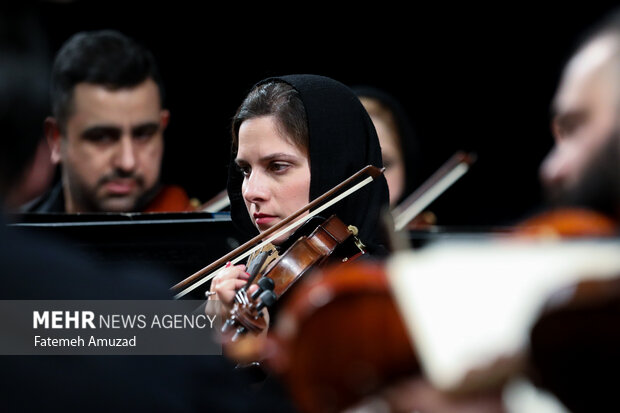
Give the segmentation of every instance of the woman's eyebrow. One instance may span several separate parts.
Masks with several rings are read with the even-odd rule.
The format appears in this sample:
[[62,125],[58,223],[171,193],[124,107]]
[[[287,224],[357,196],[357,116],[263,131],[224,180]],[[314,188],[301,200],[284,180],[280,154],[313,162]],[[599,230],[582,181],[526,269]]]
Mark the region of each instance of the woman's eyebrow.
[[298,156],[291,154],[285,153],[279,152],[281,153],[276,153],[270,154],[260,158],[259,160],[262,162],[267,162],[275,159],[294,160],[298,159]]
[[[258,161],[262,163],[266,163],[275,160],[279,160],[294,161],[300,158],[299,156],[292,154],[281,152],[269,154],[258,159]],[[242,158],[238,157],[233,161],[238,164],[245,163],[249,163],[248,161]]]

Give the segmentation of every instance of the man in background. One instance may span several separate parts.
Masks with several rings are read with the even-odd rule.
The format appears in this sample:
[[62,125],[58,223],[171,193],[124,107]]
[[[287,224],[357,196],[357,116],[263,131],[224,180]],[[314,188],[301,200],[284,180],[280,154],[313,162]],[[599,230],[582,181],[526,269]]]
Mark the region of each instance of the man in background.
[[117,31],[104,30],[77,33],[65,42],[55,57],[51,78],[51,101],[53,116],[45,119],[45,132],[50,149],[52,162],[61,166],[61,180],[49,193],[22,208],[27,212],[162,212],[185,211],[194,209],[185,191],[177,186],[165,186],[160,183],[161,168],[164,151],[164,132],[170,118],[170,112],[163,108],[164,86],[152,53],[133,40]]

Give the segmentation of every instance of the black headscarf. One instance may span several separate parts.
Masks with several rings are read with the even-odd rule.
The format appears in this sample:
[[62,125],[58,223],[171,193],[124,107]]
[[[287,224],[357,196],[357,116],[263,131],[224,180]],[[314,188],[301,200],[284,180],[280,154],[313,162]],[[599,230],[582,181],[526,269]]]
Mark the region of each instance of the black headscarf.
[[[382,167],[381,152],[376,132],[371,120],[358,98],[348,87],[332,79],[316,75],[290,75],[266,79],[256,85],[277,79],[289,84],[298,91],[305,107],[309,133],[309,151],[311,179],[310,188],[310,201],[318,197],[367,165]],[[359,230],[359,237],[368,247],[370,254],[382,251],[381,245],[385,245],[381,228],[381,213],[387,210],[389,202],[387,184],[383,175],[348,197],[321,213],[325,219],[335,213],[346,225],[355,225]],[[231,206],[231,218],[242,230],[250,235],[257,235],[257,230],[252,223],[244,203],[241,191],[243,177],[234,165],[234,152],[229,169],[228,190]]]
[[400,139],[399,144],[405,166],[405,184],[403,190],[403,194],[397,202],[397,204],[403,201],[409,195],[414,192],[421,183],[420,144],[410,117],[401,103],[391,94],[383,90],[372,86],[364,85],[359,85],[351,87],[353,91],[359,98],[364,97],[375,99],[388,108],[393,114]]

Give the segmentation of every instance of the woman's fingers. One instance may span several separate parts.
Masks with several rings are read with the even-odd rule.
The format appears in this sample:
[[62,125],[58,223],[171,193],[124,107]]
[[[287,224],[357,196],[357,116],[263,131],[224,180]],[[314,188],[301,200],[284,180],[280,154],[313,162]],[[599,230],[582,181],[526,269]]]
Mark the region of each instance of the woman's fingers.
[[242,264],[239,265],[228,265],[220,271],[218,275],[213,278],[210,289],[214,294],[208,298],[212,300],[218,300],[222,303],[224,310],[228,311],[232,308],[237,290],[246,285],[250,275],[246,271],[246,266]]
[[248,295],[251,295],[259,288],[257,284],[252,284],[248,289]]
[[211,285],[211,291],[214,291],[217,286],[222,282],[229,279],[247,279],[247,273],[245,273],[245,265],[241,265],[233,266],[226,267],[219,272],[213,279]]
[[240,279],[226,279],[228,280],[223,280],[218,283],[214,290],[216,294],[214,299],[219,299],[224,305],[228,306],[232,306],[233,301],[237,290],[246,284],[246,280]]

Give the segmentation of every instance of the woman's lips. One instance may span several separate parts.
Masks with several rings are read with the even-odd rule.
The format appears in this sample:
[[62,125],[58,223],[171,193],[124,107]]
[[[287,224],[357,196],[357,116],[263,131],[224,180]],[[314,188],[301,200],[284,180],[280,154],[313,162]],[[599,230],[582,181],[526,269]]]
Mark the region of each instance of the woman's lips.
[[266,214],[253,214],[254,217],[256,225],[260,227],[267,227],[271,225],[276,219],[277,221],[277,216],[274,216]]

